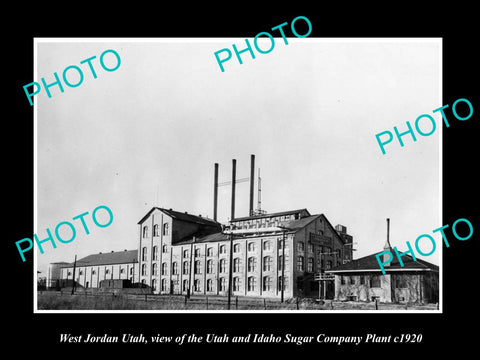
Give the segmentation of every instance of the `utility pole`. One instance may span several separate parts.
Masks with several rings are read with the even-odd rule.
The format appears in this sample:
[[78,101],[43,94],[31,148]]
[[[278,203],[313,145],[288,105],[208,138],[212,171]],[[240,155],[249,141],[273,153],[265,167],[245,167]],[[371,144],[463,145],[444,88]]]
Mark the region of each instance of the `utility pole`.
[[230,236],[229,269],[229,278],[228,291],[227,304],[227,308],[229,311],[231,306],[231,302],[233,275],[233,231],[232,233],[233,227],[233,221],[235,217],[235,193],[236,171],[236,159],[232,159],[232,179],[231,183],[232,187],[231,194],[231,212],[230,223],[231,221],[230,230]]
[[281,280],[282,278],[281,287],[281,301],[283,304],[284,300],[285,278],[285,248],[286,232],[289,230],[293,230],[291,229],[286,227],[278,226],[277,227],[283,230],[282,243],[282,271]]
[[233,277],[233,234],[231,231],[229,236],[230,238],[229,260],[229,277],[228,286],[227,305],[227,309],[230,310],[231,306],[232,285]]
[[281,303],[285,302],[284,301],[285,277],[285,241],[286,231],[284,228],[283,232],[282,247],[282,279],[281,298]]
[[77,255],[75,255],[73,271],[73,277],[72,282],[73,280],[72,286],[72,290],[71,295],[73,295],[75,291],[75,277],[76,265]]

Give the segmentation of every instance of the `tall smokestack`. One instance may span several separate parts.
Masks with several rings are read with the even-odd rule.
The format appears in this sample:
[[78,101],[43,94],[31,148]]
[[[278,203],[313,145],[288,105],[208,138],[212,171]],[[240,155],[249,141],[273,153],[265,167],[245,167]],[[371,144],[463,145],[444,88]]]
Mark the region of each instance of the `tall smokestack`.
[[236,159],[232,159],[232,183],[231,202],[231,221],[233,221],[235,217],[235,197],[236,169]]
[[253,214],[253,210],[254,204],[253,206],[254,198],[254,187],[255,159],[255,155],[252,154],[251,157],[251,162],[250,181],[250,196],[249,201],[250,199],[249,206],[249,216],[252,216]]
[[217,214],[218,194],[218,167],[219,167],[218,163],[215,163],[214,176],[214,199],[213,216],[213,220],[217,221]]
[[[391,247],[389,239],[390,220],[391,219],[387,218],[387,238],[386,242],[384,246],[384,251],[390,251],[391,253]],[[386,263],[388,260],[386,254],[384,254],[382,258],[382,261],[387,264],[383,265],[385,266],[390,266],[390,262]]]

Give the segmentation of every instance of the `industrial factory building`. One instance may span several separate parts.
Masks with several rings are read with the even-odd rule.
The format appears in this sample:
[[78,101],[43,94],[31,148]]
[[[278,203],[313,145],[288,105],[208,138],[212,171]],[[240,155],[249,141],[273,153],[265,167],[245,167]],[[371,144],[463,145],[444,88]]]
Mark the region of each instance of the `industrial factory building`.
[[254,155],[251,155],[251,164],[249,217],[235,217],[236,160],[232,161],[232,194],[230,222],[225,226],[217,221],[218,164],[215,164],[214,185],[214,219],[154,206],[138,221],[138,240],[137,249],[133,250],[90,255],[73,263],[51,263],[46,284],[50,286],[75,283],[77,287],[98,288],[116,280],[124,280],[122,284],[142,284],[157,294],[184,294],[227,295],[230,287],[232,295],[287,298],[309,296],[316,297],[320,294],[330,298],[334,297],[334,284],[333,279],[320,276],[328,269],[339,266],[352,260],[352,236],[348,235],[346,227],[342,225],[333,226],[324,214],[312,214],[306,209],[267,213],[258,207],[253,210],[254,168]]
[[[317,281],[314,275],[352,260],[352,237],[346,234],[346,227],[339,225],[334,228],[323,214],[312,215],[305,209],[244,217],[233,220],[228,228],[213,220],[183,212],[154,207],[139,221],[139,236],[138,249],[134,250],[90,255],[76,261],[75,280],[78,287],[99,287],[102,280],[124,279],[151,287],[154,294],[185,294],[227,295],[230,282],[233,295],[274,297],[318,296],[319,292],[333,296],[333,281]],[[74,263],[51,263],[51,269],[59,269],[60,283],[67,284],[73,279]]]

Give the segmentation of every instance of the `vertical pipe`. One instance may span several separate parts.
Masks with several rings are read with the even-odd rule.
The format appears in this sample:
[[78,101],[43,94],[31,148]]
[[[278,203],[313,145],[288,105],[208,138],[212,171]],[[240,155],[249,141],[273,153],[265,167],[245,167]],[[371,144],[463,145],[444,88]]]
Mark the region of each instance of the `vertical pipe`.
[[235,217],[235,196],[236,176],[236,159],[232,159],[232,182],[231,201],[231,214],[230,221],[233,221]]
[[252,154],[251,156],[251,160],[250,179],[250,189],[249,208],[249,216],[252,216],[253,212],[254,192],[254,188],[255,160],[255,155]]
[[217,214],[218,194],[218,170],[219,166],[218,163],[215,163],[214,176],[214,201],[213,216],[213,220],[217,221]]
[[389,218],[385,219],[387,220],[387,243],[390,247],[389,236],[390,220]]

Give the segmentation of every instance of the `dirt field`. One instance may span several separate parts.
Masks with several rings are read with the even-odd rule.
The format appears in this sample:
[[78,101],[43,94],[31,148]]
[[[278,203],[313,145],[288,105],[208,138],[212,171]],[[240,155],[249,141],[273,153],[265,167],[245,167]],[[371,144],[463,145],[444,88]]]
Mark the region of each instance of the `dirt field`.
[[[189,299],[183,296],[177,295],[120,294],[110,293],[78,293],[71,295],[69,291],[58,292],[50,291],[37,292],[38,310],[45,310],[227,310],[227,297],[193,296]],[[339,310],[390,310],[394,311],[413,310],[421,310],[430,311],[438,309],[436,304],[421,305],[417,304],[392,304],[368,302],[343,302],[327,300],[319,302],[313,299],[289,299],[283,303],[276,299],[272,299],[237,297],[231,297],[231,310]]]

